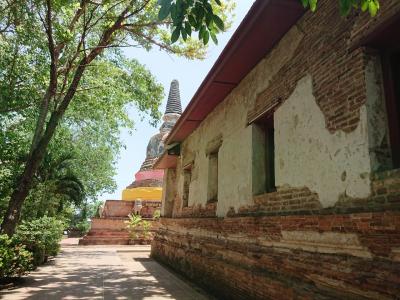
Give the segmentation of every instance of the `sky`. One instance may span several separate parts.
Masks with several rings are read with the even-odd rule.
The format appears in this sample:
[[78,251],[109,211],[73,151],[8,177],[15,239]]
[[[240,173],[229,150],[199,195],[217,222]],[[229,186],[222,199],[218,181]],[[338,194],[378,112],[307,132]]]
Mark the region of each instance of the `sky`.
[[[218,36],[218,47],[211,43],[205,60],[198,60],[192,61],[167,54],[157,49],[154,49],[148,52],[142,49],[134,48],[124,49],[126,56],[136,59],[147,67],[155,77],[157,81],[163,85],[165,95],[160,110],[164,114],[168,94],[171,81],[176,78],[179,81],[182,109],[185,108],[210,70],[232,35],[252,5],[255,0],[238,0],[235,9],[233,23],[230,29],[226,32]],[[127,129],[122,131],[121,136],[126,148],[122,150],[118,159],[116,167],[116,175],[114,178],[117,184],[117,188],[114,193],[101,195],[98,200],[117,200],[121,199],[123,189],[134,181],[134,175],[139,169],[146,156],[146,147],[151,136],[159,132],[160,123],[155,128],[149,124],[149,119],[145,119],[141,121],[141,117],[136,109],[129,109],[129,115],[135,122],[135,130],[130,134]]]

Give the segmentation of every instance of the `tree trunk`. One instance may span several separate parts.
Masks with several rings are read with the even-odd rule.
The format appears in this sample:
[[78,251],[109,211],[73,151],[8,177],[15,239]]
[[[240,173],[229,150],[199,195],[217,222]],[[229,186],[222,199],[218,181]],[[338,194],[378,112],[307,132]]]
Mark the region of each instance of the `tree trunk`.
[[[22,205],[28,195],[33,182],[34,175],[37,171],[45,155],[48,145],[54,134],[58,124],[65,111],[64,109],[62,112],[53,112],[48,123],[44,134],[31,154],[28,158],[23,172],[17,183],[16,188],[11,196],[8,207],[1,226],[1,232],[11,236],[14,234],[20,216]],[[72,92],[71,99],[73,96]]]
[[33,176],[41,162],[43,158],[45,149],[42,150],[43,154],[39,156],[36,150],[30,158],[29,158],[25,166],[23,173],[17,182],[17,186],[13,192],[10,199],[8,207],[1,226],[1,232],[11,236],[14,234],[16,226],[19,220],[21,211],[22,205],[24,201],[28,195],[33,182]]
[[[14,234],[17,225],[20,217],[21,210],[23,203],[28,195],[33,182],[33,178],[35,173],[38,169],[44,157],[48,145],[54,134],[58,124],[65,112],[76,91],[79,82],[86,67],[87,59],[84,59],[81,63],[76,72],[73,80],[65,97],[58,110],[53,112],[47,124],[44,134],[36,144],[36,146],[32,145],[34,149],[28,157],[24,170],[17,182],[17,186],[11,196],[8,207],[1,226],[1,232],[11,236]],[[34,139],[32,143],[36,143]]]

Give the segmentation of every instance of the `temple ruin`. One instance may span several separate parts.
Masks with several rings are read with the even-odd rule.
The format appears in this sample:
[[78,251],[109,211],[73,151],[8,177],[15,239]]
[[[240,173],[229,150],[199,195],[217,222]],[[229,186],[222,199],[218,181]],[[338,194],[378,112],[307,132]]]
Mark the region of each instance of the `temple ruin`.
[[353,12],[346,17],[340,16],[338,1],[320,0],[316,12],[305,10],[297,0],[257,0],[206,77],[167,139],[166,150],[154,166],[165,170],[161,225],[152,244],[152,256],[195,282],[222,299],[398,299],[400,291],[400,0],[381,0],[379,14],[373,18],[367,13]]
[[[79,243],[83,245],[100,244],[129,244],[130,238],[126,223],[129,214],[136,214],[151,222],[155,211],[160,209],[163,183],[164,170],[154,170],[153,166],[155,162],[164,150],[164,143],[170,131],[179,118],[182,112],[179,87],[179,82],[174,79],[171,83],[165,112],[163,116],[163,123],[158,133],[151,137],[148,143],[145,160],[142,164],[140,170],[136,173],[134,182],[122,191],[122,200],[106,200],[99,212],[100,217],[95,217],[91,219],[91,228],[87,235],[82,238]],[[153,231],[155,224],[153,221]]]

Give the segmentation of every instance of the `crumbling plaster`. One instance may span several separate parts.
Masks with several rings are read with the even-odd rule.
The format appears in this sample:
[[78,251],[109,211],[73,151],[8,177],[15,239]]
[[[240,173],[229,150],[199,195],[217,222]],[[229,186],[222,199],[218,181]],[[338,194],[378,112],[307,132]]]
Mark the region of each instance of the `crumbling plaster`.
[[275,141],[276,185],[298,187],[305,186],[316,192],[323,207],[333,206],[338,200],[340,195],[345,194],[351,197],[363,198],[370,195],[370,177],[371,167],[369,153],[366,106],[362,106],[360,110],[360,121],[356,129],[349,133],[338,131],[332,134],[327,130],[324,115],[316,103],[313,93],[311,76],[307,76],[299,81],[293,93],[277,110],[274,115]]
[[218,182],[218,195],[217,216],[225,216],[231,206],[236,210],[242,206],[252,204],[252,148],[251,150],[253,132],[251,126],[247,126],[247,112],[253,105],[258,94],[268,87],[270,81],[283,65],[289,61],[294,54],[297,47],[304,35],[295,25],[284,37],[273,51],[268,54],[242,81],[221,104],[214,109],[201,124],[182,144],[181,156],[177,166],[177,187],[178,199],[182,197],[183,187],[183,168],[188,162],[193,162],[192,179],[189,190],[189,206],[205,205],[207,201],[208,163],[208,154],[211,142],[221,139],[222,143],[219,149],[218,162],[219,175]]
[[[379,158],[369,156],[384,139],[384,110],[379,109],[374,113],[367,115],[367,107],[374,110],[382,104],[382,97],[377,77],[375,60],[367,69],[366,79],[367,97],[367,104],[360,108],[360,121],[356,129],[349,133],[338,131],[332,134],[326,129],[325,117],[315,101],[311,76],[301,79],[292,95],[275,111],[275,165],[276,186],[307,187],[318,194],[323,207],[333,206],[341,195],[362,198],[370,195],[370,173],[378,168]],[[252,172],[254,155],[252,148],[254,131],[251,126],[247,126],[247,113],[255,104],[257,95],[268,87],[273,77],[293,56],[304,35],[295,25],[277,45],[246,77],[231,93],[226,99],[213,110],[201,124],[182,144],[182,149],[177,168],[177,199],[181,199],[183,190],[183,169],[188,163],[192,163],[192,178],[189,190],[189,206],[205,206],[207,202],[208,160],[209,144],[216,139],[221,139],[218,158],[218,166],[219,170],[217,216],[225,216],[232,206],[237,211],[239,207],[252,204],[253,184],[257,180],[255,172]],[[376,133],[372,133],[367,130],[368,125]],[[374,125],[374,120],[379,120],[379,126]],[[175,206],[181,205],[177,200]]]
[[[232,98],[228,105],[219,106],[208,118],[209,122],[204,122],[192,135],[187,138],[183,144],[182,149],[181,161],[178,165],[178,197],[182,198],[183,188],[183,168],[188,162],[193,162],[192,169],[192,179],[189,188],[189,206],[205,205],[207,201],[209,154],[208,143],[220,135],[222,138],[222,144],[218,151],[218,197],[217,214],[224,217],[230,206],[239,206],[247,204],[251,197],[249,187],[251,183],[251,178],[246,175],[250,172],[251,160],[251,150],[249,146],[245,146],[251,144],[251,132],[250,128],[245,128],[246,116],[241,113],[246,108],[245,99],[241,97],[236,98]],[[224,176],[224,174],[229,174],[229,176]]]
[[161,207],[161,215],[167,217],[171,217],[172,215],[173,207],[174,203],[173,202],[176,196],[176,173],[175,169],[168,169],[164,172],[163,187],[163,196],[162,201],[163,205]]

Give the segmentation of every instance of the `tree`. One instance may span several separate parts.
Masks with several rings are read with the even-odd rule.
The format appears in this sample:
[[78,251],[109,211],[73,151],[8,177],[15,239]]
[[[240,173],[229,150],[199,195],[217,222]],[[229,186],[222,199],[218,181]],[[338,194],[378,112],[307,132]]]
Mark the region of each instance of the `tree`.
[[[61,217],[63,216],[72,217],[73,213],[79,203],[60,193],[62,184],[67,180],[60,180],[70,172],[83,184],[86,195],[79,206],[84,206],[87,201],[92,201],[99,193],[110,192],[116,186],[113,179],[115,159],[122,145],[119,139],[119,127],[125,127],[132,128],[135,124],[130,120],[126,110],[128,104],[135,103],[138,108],[142,110],[150,109],[155,117],[151,120],[156,120],[159,114],[157,109],[162,95],[162,88],[148,71],[135,60],[128,60],[122,57],[115,58],[118,54],[114,53],[112,62],[102,59],[98,60],[96,67],[88,70],[84,79],[84,84],[96,86],[96,89],[89,89],[77,93],[48,147],[43,161],[34,175],[30,193],[25,202],[22,212],[23,219],[30,220],[45,215]],[[34,126],[36,107],[32,106],[13,112],[0,114],[0,211],[5,211],[6,205],[15,186],[16,176],[20,173],[29,150],[29,144]],[[132,82],[136,82],[136,87],[132,88]],[[63,166],[59,169],[60,159]],[[117,65],[122,63],[123,69]],[[67,155],[68,160],[62,160]],[[65,167],[67,162],[68,172]]]
[[[173,19],[171,28],[172,36],[171,35],[172,42],[176,41],[180,36],[184,40],[191,36],[193,31],[198,33],[199,40],[206,44],[208,43],[210,36],[217,45],[217,39],[216,35],[222,30],[224,30],[224,16],[220,16],[220,10],[224,11],[224,4],[219,0],[159,0],[160,5],[159,20]],[[375,16],[380,8],[379,0],[339,0],[339,4],[341,15],[348,15],[352,8],[361,9],[363,12],[368,11],[371,16]],[[317,8],[318,0],[299,0],[305,8],[309,8],[314,12]]]
[[[158,22],[157,17],[159,7],[156,0],[123,0],[117,1],[105,0],[101,1],[87,0],[74,1],[54,0],[40,0],[20,1],[0,0],[0,46],[13,51],[8,55],[6,72],[0,71],[1,78],[8,87],[0,89],[0,107],[4,113],[16,113],[23,118],[26,107],[34,107],[29,112],[34,114],[36,124],[32,128],[33,134],[26,157],[21,164],[21,172],[16,180],[1,227],[2,232],[12,235],[20,216],[22,204],[28,195],[33,183],[33,179],[41,164],[51,141],[57,129],[67,115],[67,110],[75,101],[77,94],[84,93],[90,90],[96,91],[96,80],[92,81],[93,77],[87,76],[89,70],[94,73],[99,72],[103,63],[114,63],[120,70],[126,68],[118,55],[118,47],[136,46],[148,49],[155,45],[165,51],[189,58],[203,58],[205,50],[201,43],[194,39],[179,40],[172,45],[168,27],[171,23],[170,19]],[[148,111],[152,117],[158,118],[157,101],[151,101],[146,92],[145,99],[134,99],[141,110]],[[133,88],[139,97],[143,87],[133,81]],[[15,122],[15,117],[8,117],[8,121]],[[131,79],[135,79],[135,73],[131,73]],[[76,105],[85,106],[84,101]]]

